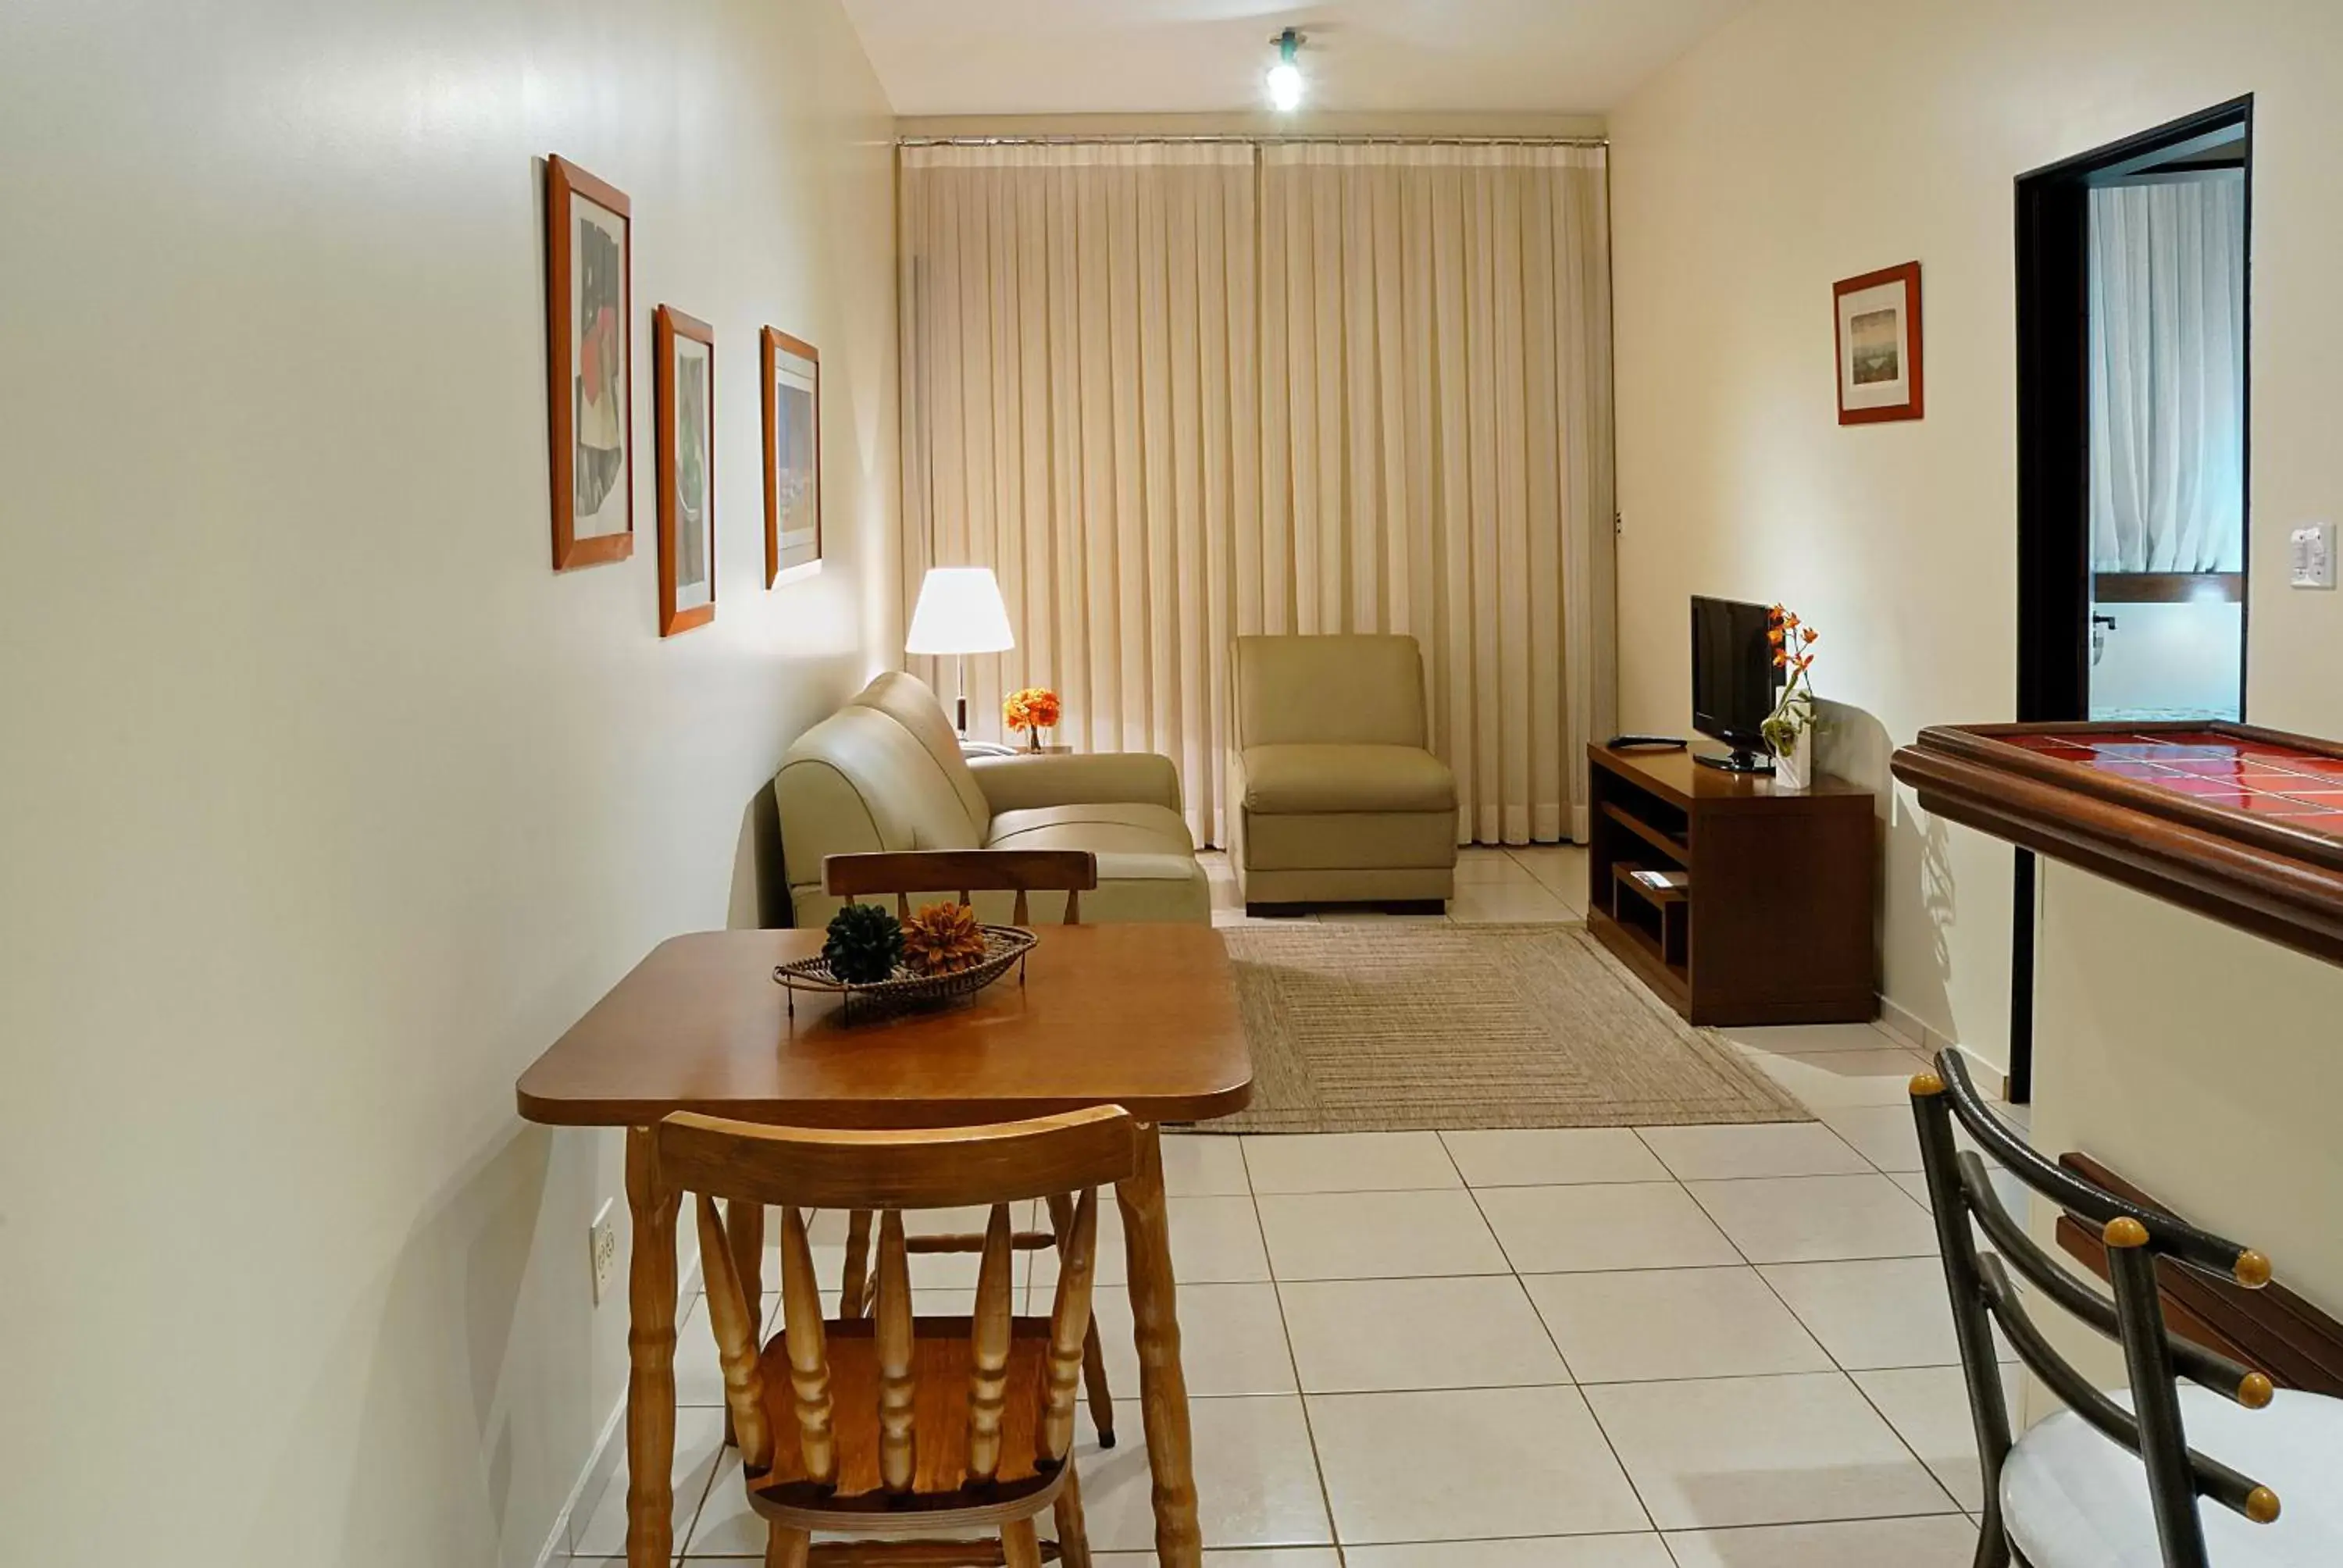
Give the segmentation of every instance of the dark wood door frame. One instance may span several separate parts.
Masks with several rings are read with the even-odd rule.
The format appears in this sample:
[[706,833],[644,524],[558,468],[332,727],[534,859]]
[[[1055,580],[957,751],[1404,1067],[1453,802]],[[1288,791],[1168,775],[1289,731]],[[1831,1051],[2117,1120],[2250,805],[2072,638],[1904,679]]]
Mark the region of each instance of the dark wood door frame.
[[[2077,721],[2088,719],[2091,581],[2089,548],[2088,192],[2092,185],[2219,139],[2242,126],[2250,160],[2254,98],[2249,95],[2021,176],[2016,181],[2017,377],[2017,719],[2023,722]],[[2016,850],[2008,1094],[2017,1103],[2031,1100],[2037,875],[2032,851]],[[2246,403],[2247,472],[2250,470],[2250,244],[2253,195],[2249,163],[2246,198],[2248,254]]]

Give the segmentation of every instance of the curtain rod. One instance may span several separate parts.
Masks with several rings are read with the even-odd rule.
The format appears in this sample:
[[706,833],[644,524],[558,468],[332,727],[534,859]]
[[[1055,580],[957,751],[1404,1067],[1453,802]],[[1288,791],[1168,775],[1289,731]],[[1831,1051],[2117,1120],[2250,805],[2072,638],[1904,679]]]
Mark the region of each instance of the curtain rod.
[[1409,146],[1609,146],[1607,136],[1535,136],[1413,135],[1400,133],[1315,134],[1224,133],[1210,134],[902,136],[897,138],[898,146],[945,146],[1227,144],[1360,144]]

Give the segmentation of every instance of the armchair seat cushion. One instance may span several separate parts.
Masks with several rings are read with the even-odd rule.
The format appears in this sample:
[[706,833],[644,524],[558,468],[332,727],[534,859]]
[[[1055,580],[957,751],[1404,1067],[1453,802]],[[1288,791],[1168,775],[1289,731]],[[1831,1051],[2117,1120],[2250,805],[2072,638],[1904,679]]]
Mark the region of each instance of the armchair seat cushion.
[[1255,745],[1244,750],[1245,809],[1263,815],[1339,813],[1453,812],[1456,806],[1455,782],[1451,769],[1428,751],[1417,747],[1383,744],[1285,744]]

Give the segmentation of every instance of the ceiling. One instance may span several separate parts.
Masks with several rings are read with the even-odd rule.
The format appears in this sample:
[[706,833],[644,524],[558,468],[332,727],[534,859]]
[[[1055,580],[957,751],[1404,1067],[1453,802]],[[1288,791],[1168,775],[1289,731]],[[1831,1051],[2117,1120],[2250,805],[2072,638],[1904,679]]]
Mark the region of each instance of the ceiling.
[[1602,113],[1752,0],[1326,0],[1299,5],[1262,0],[843,0],[898,116],[1223,113],[1261,109],[1272,35],[1290,24],[1309,35],[1302,60],[1312,87],[1307,109],[1337,113],[1501,112]]

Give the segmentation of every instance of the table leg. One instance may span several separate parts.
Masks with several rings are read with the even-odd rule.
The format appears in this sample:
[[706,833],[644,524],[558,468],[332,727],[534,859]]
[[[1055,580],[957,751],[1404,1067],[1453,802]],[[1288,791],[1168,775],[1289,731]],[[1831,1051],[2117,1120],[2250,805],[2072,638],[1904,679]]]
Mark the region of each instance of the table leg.
[[675,1231],[681,1195],[662,1179],[653,1129],[631,1127],[627,1133],[626,1190],[634,1224],[629,1274],[629,1374],[627,1416],[627,1449],[628,1467],[627,1553],[629,1568],[667,1568],[673,1557],[672,1472],[677,1407],[674,1372],[678,1264]]
[[[725,1204],[725,1229],[736,1274],[754,1321],[754,1332],[760,1348],[763,1335],[761,1274],[766,1214],[763,1203],[729,1198]],[[724,1442],[727,1446],[738,1446],[731,1413],[728,1405],[724,1420]]]
[[1190,1418],[1176,1315],[1173,1270],[1158,1131],[1152,1124],[1141,1127],[1138,1169],[1117,1188],[1125,1232],[1129,1283],[1135,1326],[1145,1437],[1150,1456],[1158,1562],[1166,1568],[1202,1568],[1202,1548],[1193,1475]]

